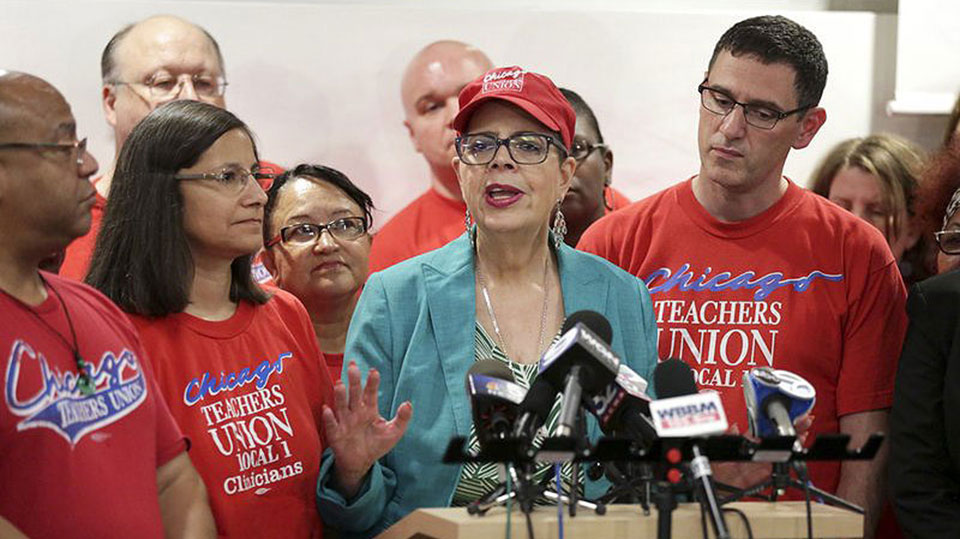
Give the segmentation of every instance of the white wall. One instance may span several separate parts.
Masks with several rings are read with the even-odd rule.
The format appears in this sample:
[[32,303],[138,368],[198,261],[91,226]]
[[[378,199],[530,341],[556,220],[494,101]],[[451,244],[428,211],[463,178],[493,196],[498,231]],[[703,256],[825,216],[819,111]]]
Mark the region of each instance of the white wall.
[[905,110],[935,112],[949,112],[952,108],[960,86],[960,64],[955,57],[960,49],[960,34],[956,31],[960,18],[960,3],[955,0],[902,0],[898,14],[898,40],[895,102],[893,108]]
[[[313,160],[339,168],[370,192],[381,211],[380,223],[427,186],[427,167],[406,138],[399,95],[399,79],[405,63],[422,45],[440,38],[454,38],[477,44],[498,64],[517,64],[550,75],[556,83],[577,90],[594,107],[605,136],[616,152],[614,185],[633,198],[643,197],[696,172],[698,165],[696,146],[697,88],[717,37],[738,19],[772,11],[764,4],[751,11],[686,9],[680,12],[622,2],[604,2],[601,9],[585,9],[583,3],[523,3],[519,9],[504,1],[473,9],[414,4],[315,2],[299,3],[217,2],[9,1],[0,3],[0,68],[27,71],[47,78],[65,94],[95,154],[105,166],[113,157],[113,137],[101,114],[99,99],[99,56],[108,38],[124,24],[157,13],[175,13],[206,27],[220,42],[227,66],[229,108],[250,124],[259,137],[263,157],[284,165]],[[827,124],[809,148],[792,154],[787,163],[786,174],[803,184],[824,152],[840,140],[882,129],[897,131],[931,147],[941,138],[942,117],[885,117],[884,106],[893,96],[896,16],[888,13],[826,11],[808,6],[804,11],[782,12],[813,30],[822,40],[831,68],[822,104],[829,111]]]

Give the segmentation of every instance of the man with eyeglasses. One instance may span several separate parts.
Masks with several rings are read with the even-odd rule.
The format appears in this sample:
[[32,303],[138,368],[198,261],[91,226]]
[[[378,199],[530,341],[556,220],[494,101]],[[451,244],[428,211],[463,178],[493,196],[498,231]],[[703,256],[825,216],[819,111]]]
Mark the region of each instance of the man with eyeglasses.
[[103,295],[88,286],[38,270],[42,260],[88,230],[94,191],[88,179],[99,167],[76,134],[76,124],[69,105],[54,87],[32,75],[0,71],[0,314],[0,371],[5,397],[0,407],[0,537],[134,536],[186,536],[213,537],[216,531],[202,482],[186,454],[186,444],[147,369],[136,331],[123,313]]
[[[206,30],[188,21],[174,16],[162,15],[151,17],[125,27],[115,34],[104,48],[101,59],[102,104],[106,120],[114,130],[116,155],[137,123],[158,106],[173,100],[190,99],[225,107],[224,93],[227,85],[224,74],[224,64],[218,43]],[[93,181],[97,193],[92,212],[92,225],[89,233],[69,245],[60,275],[79,280],[85,276],[109,193],[113,170],[113,165]],[[263,162],[263,172],[278,172],[275,166]]]
[[406,67],[401,84],[401,95],[405,116],[404,124],[416,151],[424,156],[430,170],[430,188],[392,217],[375,235],[370,256],[370,272],[375,272],[412,257],[440,247],[462,234],[466,209],[452,162],[455,156],[454,141],[456,134],[450,124],[458,111],[458,96],[463,87],[493,67],[492,63],[483,52],[465,43],[445,40],[431,43],[418,52]]
[[[870,433],[886,430],[897,359],[906,327],[905,290],[894,259],[881,234],[851,214],[796,185],[781,174],[789,150],[807,147],[827,118],[819,103],[826,80],[827,64],[820,42],[809,30],[784,17],[763,16],[738,22],[720,38],[698,90],[700,99],[699,144],[701,165],[698,175],[598,221],[584,234],[579,247],[609,259],[644,280],[652,294],[659,331],[659,356],[682,358],[694,368],[700,388],[719,391],[732,422],[743,429],[749,424],[740,383],[745,371],[765,365],[797,373],[816,386],[817,400],[810,435],[840,431],[851,435],[854,448],[862,444]],[[865,534],[872,537],[884,491],[885,448],[874,461],[810,464],[810,474],[814,484],[866,508]],[[742,485],[757,483],[769,473],[769,467],[716,466],[719,480]]]

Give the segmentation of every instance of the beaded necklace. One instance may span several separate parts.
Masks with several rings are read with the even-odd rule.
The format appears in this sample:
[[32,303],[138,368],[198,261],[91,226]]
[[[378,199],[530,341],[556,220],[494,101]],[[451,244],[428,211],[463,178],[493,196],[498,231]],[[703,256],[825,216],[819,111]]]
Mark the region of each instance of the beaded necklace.
[[18,306],[30,314],[61,341],[61,343],[72,353],[78,372],[77,387],[83,395],[88,396],[94,394],[94,387],[89,372],[91,364],[83,359],[80,353],[76,334],[72,320],[66,304],[58,291],[39,274],[40,279],[44,286],[53,292],[62,308],[71,333],[72,344],[57,330],[29,306],[4,290],[0,289],[0,292],[12,299]]

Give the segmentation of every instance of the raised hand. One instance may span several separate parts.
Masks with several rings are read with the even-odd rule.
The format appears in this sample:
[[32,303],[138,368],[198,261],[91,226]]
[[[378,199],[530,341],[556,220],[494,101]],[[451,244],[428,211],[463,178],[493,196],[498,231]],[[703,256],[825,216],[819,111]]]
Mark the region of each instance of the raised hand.
[[404,433],[412,414],[412,405],[408,400],[399,406],[393,419],[388,421],[379,415],[377,395],[380,379],[377,369],[369,370],[366,387],[362,386],[361,373],[355,362],[351,361],[348,366],[348,389],[340,380],[334,385],[336,411],[324,405],[323,416],[327,444],[333,450],[335,457],[334,475],[340,492],[347,498],[354,496],[362,485],[363,479],[375,462],[393,448]]

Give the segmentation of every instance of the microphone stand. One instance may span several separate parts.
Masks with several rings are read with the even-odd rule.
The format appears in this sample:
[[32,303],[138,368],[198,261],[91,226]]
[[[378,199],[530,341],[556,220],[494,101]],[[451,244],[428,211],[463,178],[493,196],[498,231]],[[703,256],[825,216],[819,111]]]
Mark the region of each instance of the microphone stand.
[[700,451],[699,446],[693,443],[692,450],[694,457],[690,464],[691,472],[695,480],[699,482],[699,493],[701,497],[701,506],[709,511],[715,534],[718,539],[729,539],[730,535],[722,512],[716,498],[716,493],[711,479],[712,475],[708,459]]
[[483,515],[491,508],[496,506],[505,505],[508,500],[516,498],[521,509],[525,513],[531,513],[536,500],[542,496],[551,501],[557,502],[558,500],[571,506],[571,516],[576,516],[573,507],[577,506],[593,511],[599,515],[605,514],[606,510],[605,504],[572,497],[553,491],[547,484],[537,484],[532,481],[532,473],[526,472],[521,475],[517,473],[516,467],[511,464],[506,467],[517,489],[506,493],[505,483],[501,483],[492,491],[480,499],[471,503],[467,507],[468,514]]
[[[573,415],[574,421],[569,423],[573,429],[569,432],[576,433],[575,437],[565,437],[558,440],[561,446],[565,446],[564,452],[569,451],[572,468],[572,476],[569,496],[551,489],[552,477],[548,476],[548,480],[542,484],[533,483],[533,466],[531,462],[517,463],[508,463],[506,467],[512,481],[517,487],[515,491],[506,492],[506,483],[501,483],[489,493],[467,506],[468,514],[484,515],[492,506],[505,505],[507,501],[516,497],[521,508],[526,513],[532,512],[535,501],[541,496],[554,502],[561,502],[568,505],[570,517],[575,517],[578,506],[601,515],[606,513],[606,505],[601,501],[590,501],[579,498],[579,475],[581,464],[574,456],[582,453],[587,449],[585,431],[586,422],[583,408],[579,407]],[[517,466],[522,466],[523,475],[517,474]],[[545,448],[548,444],[546,439],[540,448]]]
[[672,513],[677,506],[676,493],[672,484],[666,481],[658,481],[653,496],[654,502],[658,512],[657,521],[657,535],[658,539],[671,539],[672,535]]
[[[752,486],[742,489],[737,489],[733,487],[727,487],[735,493],[722,499],[718,502],[722,505],[745,498],[754,497],[770,501],[776,501],[778,497],[784,495],[787,489],[792,488],[802,491],[807,488],[811,494],[819,497],[827,504],[844,508],[859,514],[864,514],[864,509],[835,495],[821,489],[809,483],[805,484],[791,476],[790,468],[787,462],[774,462],[771,474],[769,478]],[[805,463],[801,461],[793,461],[794,467],[805,467]],[[766,489],[771,489],[770,495],[761,495]]]
[[[793,478],[787,462],[773,462],[771,476],[766,480],[745,489],[730,489],[735,493],[720,501],[721,505],[747,497],[757,497],[771,501],[776,501],[779,496],[783,496],[789,488],[806,491],[821,498],[828,504],[841,507],[859,514],[864,514],[864,509],[859,506],[814,486],[809,480],[805,483]],[[782,436],[797,436],[787,413],[782,407],[775,406],[768,410],[777,426],[778,434]],[[794,466],[799,474],[807,476],[805,462],[799,461],[793,461]],[[793,452],[797,453],[802,452],[804,447],[796,440],[793,445]],[[761,496],[760,493],[768,489],[772,489],[768,496]]]
[[624,462],[619,464],[626,465],[626,473],[621,472],[617,464],[607,463],[596,477],[591,478],[598,479],[604,475],[610,480],[613,486],[598,500],[607,504],[616,502],[627,503],[640,503],[645,516],[650,516],[650,502],[653,496],[651,487],[654,482],[653,474],[649,464],[645,463],[638,463]]

